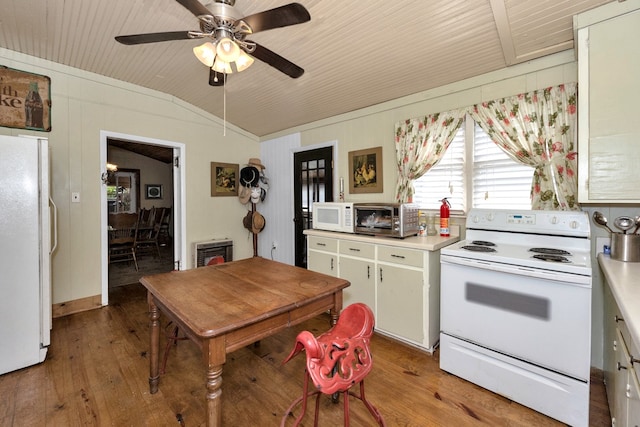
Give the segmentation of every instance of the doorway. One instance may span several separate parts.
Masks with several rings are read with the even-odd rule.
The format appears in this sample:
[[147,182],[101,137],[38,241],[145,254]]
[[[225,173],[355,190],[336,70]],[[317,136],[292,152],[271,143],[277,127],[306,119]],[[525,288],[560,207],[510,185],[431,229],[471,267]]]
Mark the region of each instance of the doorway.
[[[128,272],[123,271],[122,279],[136,284],[141,276],[156,273],[149,268],[170,270],[182,268],[186,259],[185,228],[184,171],[181,165],[181,160],[184,156],[185,146],[181,143],[101,131],[100,148],[102,170],[103,182],[101,197],[102,251],[102,305],[108,305],[110,270],[108,251],[109,221],[113,207],[114,192],[117,201],[118,187],[113,185],[117,172],[106,172],[107,162],[112,163],[114,146],[117,150],[129,149],[116,155],[124,168],[122,183],[130,186],[130,199],[136,199],[136,214],[142,208],[146,211],[163,212],[163,217],[170,211],[169,220],[163,224],[164,239],[159,250],[161,256],[150,256],[138,273],[134,266],[121,263],[116,267],[127,267]],[[131,176],[125,172],[139,166],[134,164],[139,162],[140,172]],[[163,163],[158,163],[159,155],[163,156],[164,167],[157,167]]]
[[305,230],[312,228],[312,207],[314,202],[323,201],[333,201],[333,147],[330,146],[311,150],[294,153],[294,217],[295,239],[295,266],[307,268],[307,250]]

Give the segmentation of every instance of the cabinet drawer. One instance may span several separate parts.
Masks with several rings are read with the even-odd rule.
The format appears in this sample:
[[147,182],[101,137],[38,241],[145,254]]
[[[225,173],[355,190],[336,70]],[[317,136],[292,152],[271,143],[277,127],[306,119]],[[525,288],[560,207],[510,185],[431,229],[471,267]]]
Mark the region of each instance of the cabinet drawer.
[[360,257],[365,258],[374,259],[375,253],[375,246],[372,244],[350,241],[341,240],[339,250],[340,254]]
[[331,252],[337,252],[337,239],[324,238],[315,236],[308,236],[308,245],[310,250],[314,249],[319,250]]
[[422,268],[423,266],[423,251],[402,248],[390,246],[384,246],[380,245],[378,248],[378,261],[387,262]]

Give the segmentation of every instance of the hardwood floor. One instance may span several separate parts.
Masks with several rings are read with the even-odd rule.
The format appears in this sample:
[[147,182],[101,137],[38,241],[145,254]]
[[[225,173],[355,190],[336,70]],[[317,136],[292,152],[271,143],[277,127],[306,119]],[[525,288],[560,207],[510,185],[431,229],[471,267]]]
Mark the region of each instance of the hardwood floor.
[[[161,377],[159,393],[150,396],[148,389],[148,322],[145,290],[140,284],[112,288],[110,295],[111,306],[54,319],[51,344],[47,359],[43,364],[0,376],[0,426],[202,426],[205,418],[204,372],[200,351],[192,342],[182,341],[171,350],[166,374]],[[438,366],[438,351],[432,356],[384,337],[376,336],[372,342],[375,365],[366,382],[367,396],[380,410],[389,426],[559,426],[563,424],[440,370]],[[222,402],[224,426],[278,426],[284,411],[302,390],[304,358],[299,356],[285,365],[280,364],[291,349],[297,332],[304,329],[319,333],[329,328],[328,316],[321,316],[262,341],[256,346],[250,346],[229,354],[223,373]],[[610,426],[609,415],[601,379],[594,378],[591,389],[591,426]],[[342,426],[342,405],[332,404],[328,398],[322,398],[320,426]],[[372,426],[372,420],[360,401],[352,400],[352,426]]]

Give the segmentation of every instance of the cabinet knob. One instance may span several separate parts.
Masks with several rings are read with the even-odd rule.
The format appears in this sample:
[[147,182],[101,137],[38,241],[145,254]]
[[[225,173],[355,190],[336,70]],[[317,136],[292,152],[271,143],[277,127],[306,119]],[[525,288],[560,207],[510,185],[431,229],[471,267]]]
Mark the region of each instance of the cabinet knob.
[[637,358],[632,355],[630,357],[630,361],[631,365],[638,364],[640,364],[640,359]]
[[627,367],[623,365],[619,362],[617,362],[617,369],[618,371],[623,370],[621,369],[627,370]]
[[624,319],[623,318],[618,316],[619,315],[615,315],[614,317],[614,321],[617,323],[618,322],[624,322]]

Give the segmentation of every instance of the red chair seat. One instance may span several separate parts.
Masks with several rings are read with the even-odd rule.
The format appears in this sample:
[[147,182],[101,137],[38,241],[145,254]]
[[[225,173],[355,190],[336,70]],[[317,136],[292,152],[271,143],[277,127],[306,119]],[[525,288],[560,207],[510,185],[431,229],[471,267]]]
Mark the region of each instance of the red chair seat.
[[[366,399],[364,391],[364,379],[373,367],[369,344],[374,328],[374,316],[370,308],[364,304],[357,303],[349,306],[343,310],[336,325],[328,331],[317,337],[307,331],[300,332],[297,337],[295,346],[283,364],[304,350],[306,354],[306,365],[303,395],[292,403],[282,420],[281,426],[284,426],[294,407],[302,403],[301,413],[296,419],[293,425],[299,425],[306,412],[307,397],[316,394],[315,426],[317,425],[320,394],[331,395],[338,393],[343,393],[344,401],[344,425],[349,426],[349,395],[353,396],[361,400],[376,420],[380,426],[385,426],[383,418],[377,409]],[[355,384],[360,384],[360,394],[349,392]],[[308,388],[309,378],[313,381],[315,389],[309,393]]]

